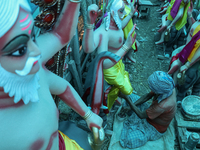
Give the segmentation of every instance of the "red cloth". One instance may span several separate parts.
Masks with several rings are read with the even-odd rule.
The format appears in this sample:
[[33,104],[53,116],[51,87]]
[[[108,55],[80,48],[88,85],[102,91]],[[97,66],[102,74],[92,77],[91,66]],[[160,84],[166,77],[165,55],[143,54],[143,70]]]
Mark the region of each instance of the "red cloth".
[[179,54],[178,56],[180,61],[184,64],[187,60],[191,52],[192,52],[193,48],[196,43],[200,38],[200,31],[198,31],[192,38],[190,41],[183,49]]
[[59,131],[58,134],[59,132],[59,150],[67,150],[65,148],[65,144],[64,140],[61,135]]
[[168,98],[164,100],[162,100],[159,104],[158,101],[153,101],[152,105],[146,110],[146,112],[148,116],[147,121],[153,126],[161,133],[164,133],[167,129],[171,121],[174,117],[176,112],[177,105],[176,104],[176,98],[174,93],[173,91],[173,95],[172,95]]

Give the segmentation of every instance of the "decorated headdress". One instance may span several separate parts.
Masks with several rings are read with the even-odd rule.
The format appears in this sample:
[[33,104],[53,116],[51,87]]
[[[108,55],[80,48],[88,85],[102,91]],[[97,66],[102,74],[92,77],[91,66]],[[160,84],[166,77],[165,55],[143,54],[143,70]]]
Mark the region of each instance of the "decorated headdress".
[[[123,1],[121,0],[111,0],[108,5],[106,9],[107,11],[107,16],[105,22],[106,20],[106,32],[109,28],[110,22],[110,16],[111,16],[110,14],[113,10],[116,16],[116,13],[118,18],[118,13],[117,12],[123,5]],[[116,22],[117,25],[120,30],[121,28],[121,24],[120,24]]]
[[20,7],[21,7],[27,11],[31,12],[31,9],[27,1],[28,0],[0,0],[0,38],[12,27],[17,19],[19,12]]
[[123,6],[123,1],[121,0],[114,0],[111,6],[110,10],[112,11],[112,9],[115,13],[116,12]]
[[149,88],[156,94],[159,94],[159,96],[157,100],[158,100],[158,103],[162,101],[164,99],[165,99],[171,95],[175,86],[174,82],[171,76],[170,76],[166,73],[162,71],[156,71],[151,75],[149,76],[148,81]]

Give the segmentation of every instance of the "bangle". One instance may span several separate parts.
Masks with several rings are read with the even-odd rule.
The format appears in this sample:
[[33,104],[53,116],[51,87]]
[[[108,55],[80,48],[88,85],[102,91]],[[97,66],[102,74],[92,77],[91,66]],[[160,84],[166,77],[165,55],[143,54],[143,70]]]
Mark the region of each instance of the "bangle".
[[190,64],[185,63],[185,65],[188,69],[190,66]]
[[92,112],[90,109],[83,117],[84,121],[85,120],[91,117],[93,113]]
[[85,29],[92,29],[90,30],[94,29],[94,24],[89,24],[85,23]]
[[71,2],[76,3],[80,3],[82,1],[80,0],[68,0]]
[[130,49],[124,44],[122,47],[122,49],[126,52]]

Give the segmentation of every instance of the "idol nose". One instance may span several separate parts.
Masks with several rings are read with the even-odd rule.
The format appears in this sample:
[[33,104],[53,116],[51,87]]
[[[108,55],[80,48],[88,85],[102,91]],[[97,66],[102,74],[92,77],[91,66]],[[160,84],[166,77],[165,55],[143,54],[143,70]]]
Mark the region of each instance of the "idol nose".
[[29,57],[34,57],[40,55],[41,53],[38,46],[33,42],[29,45],[28,49],[29,47],[30,54],[29,52]]

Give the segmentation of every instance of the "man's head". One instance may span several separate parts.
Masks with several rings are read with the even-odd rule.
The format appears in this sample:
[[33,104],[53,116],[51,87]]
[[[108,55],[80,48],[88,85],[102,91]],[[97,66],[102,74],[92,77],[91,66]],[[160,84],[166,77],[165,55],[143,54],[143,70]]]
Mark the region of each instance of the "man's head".
[[122,0],[111,0],[109,4],[108,5],[107,10],[110,11],[111,15],[113,18],[118,28],[121,29],[122,27],[122,22],[121,24],[123,17],[124,19],[125,14],[126,14],[125,10],[125,6]]
[[[39,69],[39,64],[37,63],[33,66],[34,62],[37,62],[38,58],[32,59],[33,62],[30,63],[30,58],[33,57],[33,58],[41,54],[38,48],[31,38],[31,34],[33,26],[33,18],[31,14],[31,10],[26,0],[5,0],[7,1],[1,0],[3,1],[0,1],[0,33],[0,63],[3,68],[7,71],[15,74],[22,75],[32,74],[36,73]],[[29,61],[29,65],[28,68],[26,63]],[[19,71],[22,70],[22,72]]]
[[164,99],[165,99],[171,95],[175,86],[174,82],[171,76],[170,76],[166,73],[162,71],[157,71],[155,72],[151,75],[149,76],[148,81],[149,88],[150,88],[153,93],[154,91],[154,93],[159,95],[158,99],[158,103]]

